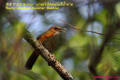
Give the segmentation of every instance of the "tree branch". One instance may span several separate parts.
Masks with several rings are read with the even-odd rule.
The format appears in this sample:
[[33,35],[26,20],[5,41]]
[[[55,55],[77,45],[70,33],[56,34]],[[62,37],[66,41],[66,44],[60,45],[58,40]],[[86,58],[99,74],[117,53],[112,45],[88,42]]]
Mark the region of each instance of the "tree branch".
[[48,62],[49,66],[50,66],[54,69],[55,69],[58,74],[65,80],[73,80],[73,76],[72,78],[71,74],[68,73],[65,68],[61,65],[59,61],[57,61],[54,55],[50,53],[47,49],[43,47],[43,45],[34,39],[33,38],[31,34],[25,29],[24,36],[23,36],[26,41],[35,49],[38,54],[39,54]]

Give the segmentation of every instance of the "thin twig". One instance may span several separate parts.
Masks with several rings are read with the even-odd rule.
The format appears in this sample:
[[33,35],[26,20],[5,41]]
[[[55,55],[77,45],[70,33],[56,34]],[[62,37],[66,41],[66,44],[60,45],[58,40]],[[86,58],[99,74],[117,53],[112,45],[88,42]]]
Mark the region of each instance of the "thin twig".
[[[79,31],[77,30],[84,32],[89,32],[93,33],[104,36],[105,34],[94,31],[86,30],[82,30],[76,26],[73,25],[63,20],[61,21],[65,22],[63,23],[69,25],[69,27],[71,27],[73,29]],[[119,32],[115,32],[115,34],[120,34]]]
[[89,32],[101,35],[105,35],[103,33],[95,32],[96,31],[84,30],[84,31],[77,27],[78,26],[73,26],[73,25],[63,20],[61,20],[65,23],[64,24],[70,25],[68,26],[75,30],[78,30],[84,32]]
[[105,34],[93,31],[86,31],[84,32],[89,32],[94,33],[99,35],[103,35]]

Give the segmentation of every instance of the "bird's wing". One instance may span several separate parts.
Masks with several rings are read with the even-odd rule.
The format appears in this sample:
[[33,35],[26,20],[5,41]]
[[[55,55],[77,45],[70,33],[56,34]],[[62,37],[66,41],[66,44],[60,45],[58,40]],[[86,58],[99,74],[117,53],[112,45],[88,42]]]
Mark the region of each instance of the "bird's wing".
[[63,41],[64,41],[62,36],[60,35],[58,35],[47,39],[43,42],[43,46],[49,50],[47,51],[53,52],[57,50],[63,43]]

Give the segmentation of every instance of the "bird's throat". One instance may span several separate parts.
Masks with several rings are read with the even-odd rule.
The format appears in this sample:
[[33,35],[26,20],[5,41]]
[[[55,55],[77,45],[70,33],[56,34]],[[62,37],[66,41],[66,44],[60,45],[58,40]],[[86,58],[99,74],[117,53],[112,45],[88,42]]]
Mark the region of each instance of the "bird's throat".
[[50,32],[52,31],[48,32],[50,31],[47,32],[43,34],[39,37],[37,38],[40,42],[41,40],[41,44],[42,43],[47,39],[54,36],[55,34],[55,32]]

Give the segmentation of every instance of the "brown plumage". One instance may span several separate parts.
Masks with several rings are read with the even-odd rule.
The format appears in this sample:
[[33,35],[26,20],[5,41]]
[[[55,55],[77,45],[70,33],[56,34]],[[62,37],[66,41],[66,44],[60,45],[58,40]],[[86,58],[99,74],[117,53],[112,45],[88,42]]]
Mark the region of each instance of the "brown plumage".
[[[54,39],[58,37],[54,35],[58,35],[61,31],[62,32],[66,30],[60,27],[51,27],[48,31],[37,37],[37,40],[41,42],[42,43],[44,47],[48,49],[48,51],[53,52],[57,47],[56,43],[55,45],[55,40]],[[39,55],[39,54],[34,51],[33,52],[31,56],[30,56],[26,63],[25,67],[28,69],[32,69],[32,67],[37,59]]]

